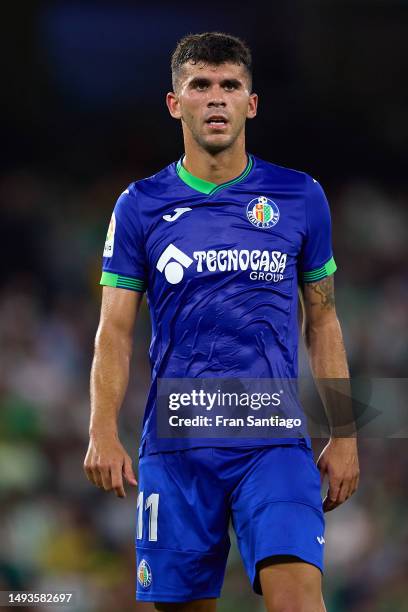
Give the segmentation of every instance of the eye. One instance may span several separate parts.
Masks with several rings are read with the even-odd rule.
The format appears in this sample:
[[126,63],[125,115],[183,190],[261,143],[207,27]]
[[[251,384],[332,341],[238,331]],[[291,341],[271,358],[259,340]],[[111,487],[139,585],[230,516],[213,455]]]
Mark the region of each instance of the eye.
[[224,89],[227,91],[232,91],[237,88],[236,87],[235,85],[231,83],[228,83],[224,85]]

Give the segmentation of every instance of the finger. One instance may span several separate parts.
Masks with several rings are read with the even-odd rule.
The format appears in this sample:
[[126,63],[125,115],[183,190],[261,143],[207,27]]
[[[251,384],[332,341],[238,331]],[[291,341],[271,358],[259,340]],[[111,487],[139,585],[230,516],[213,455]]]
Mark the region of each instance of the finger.
[[342,480],[338,478],[331,477],[331,479],[329,475],[329,483],[328,496],[330,500],[334,503],[338,498],[341,488],[342,484]]
[[355,492],[357,490],[359,477],[358,478],[358,474],[354,476],[348,481],[349,484],[348,489],[345,496],[345,500],[349,499]]
[[326,496],[323,503],[323,508],[325,512],[329,511],[337,507],[338,503],[337,500],[341,485],[341,481],[338,479],[331,478],[331,480],[329,476],[329,488]]
[[95,485],[100,488],[103,488],[103,485],[101,476],[98,467],[93,467],[95,468],[91,468],[92,478]]
[[120,465],[116,465],[112,467],[111,471],[112,487],[118,497],[122,498],[126,497],[122,475],[122,470]]
[[110,491],[112,488],[111,477],[110,468],[105,466],[99,468],[99,472],[101,477],[102,485],[105,491]]
[[87,479],[93,484],[94,484],[92,471],[89,466],[84,465],[84,472],[86,476]]
[[340,487],[336,500],[336,501],[339,505],[343,503],[350,497],[352,488],[352,480],[350,480],[344,479]]
[[130,484],[134,486],[137,486],[137,481],[133,471],[132,464],[130,457],[126,457],[124,463],[123,469],[123,473],[126,479],[129,483]]
[[355,476],[352,480],[350,492],[350,496],[354,494],[357,490],[358,486],[359,478],[358,476]]
[[323,512],[325,513],[335,509],[337,507],[338,503],[335,501],[331,500],[329,496],[327,494],[323,501]]

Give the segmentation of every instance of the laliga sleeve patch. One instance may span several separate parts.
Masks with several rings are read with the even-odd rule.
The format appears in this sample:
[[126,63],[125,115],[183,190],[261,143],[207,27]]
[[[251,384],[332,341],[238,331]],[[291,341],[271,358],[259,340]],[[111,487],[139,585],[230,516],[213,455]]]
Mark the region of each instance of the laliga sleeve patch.
[[106,238],[103,255],[105,257],[112,257],[113,253],[116,224],[115,214],[113,212],[112,215],[109,226]]

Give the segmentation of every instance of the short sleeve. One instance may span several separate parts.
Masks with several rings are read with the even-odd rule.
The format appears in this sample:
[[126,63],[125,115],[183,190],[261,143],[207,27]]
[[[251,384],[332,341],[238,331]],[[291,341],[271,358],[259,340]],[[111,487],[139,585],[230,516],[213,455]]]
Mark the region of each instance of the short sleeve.
[[114,208],[110,221],[103,253],[103,270],[100,284],[137,291],[145,291],[147,284],[145,249],[143,234],[138,207],[137,197],[129,187],[119,197]]
[[306,177],[305,209],[306,229],[305,236],[299,263],[299,278],[305,282],[315,282],[324,278],[334,273],[337,267],[333,257],[331,231],[331,219],[329,205],[323,189],[317,181],[309,176]]

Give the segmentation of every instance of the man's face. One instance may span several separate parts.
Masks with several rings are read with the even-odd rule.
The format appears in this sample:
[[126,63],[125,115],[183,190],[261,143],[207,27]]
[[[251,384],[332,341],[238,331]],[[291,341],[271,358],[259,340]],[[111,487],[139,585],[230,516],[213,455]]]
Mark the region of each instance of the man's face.
[[246,119],[255,117],[258,99],[256,94],[251,94],[249,88],[251,82],[244,66],[231,63],[225,63],[217,65],[187,62],[182,68],[178,82],[177,91],[167,94],[167,104],[170,112],[173,117],[181,120],[185,136],[191,137],[203,148],[212,153],[224,150],[229,147],[235,142],[239,135],[243,133]]

